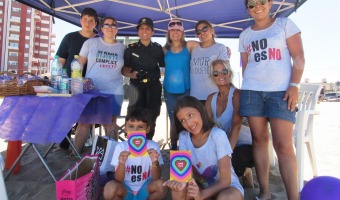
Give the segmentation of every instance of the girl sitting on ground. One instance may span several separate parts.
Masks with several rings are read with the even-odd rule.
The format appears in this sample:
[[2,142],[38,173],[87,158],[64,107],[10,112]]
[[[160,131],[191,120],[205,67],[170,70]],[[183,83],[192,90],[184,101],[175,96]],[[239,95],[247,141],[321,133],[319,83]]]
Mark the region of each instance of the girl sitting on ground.
[[174,108],[174,113],[176,117],[174,121],[175,125],[175,133],[179,134],[179,150],[190,150],[193,174],[193,178],[187,183],[183,183],[175,181],[168,181],[162,184],[168,186],[172,191],[172,195],[173,199],[190,199],[194,198],[195,200],[204,199],[243,199],[244,192],[234,171],[231,164],[231,158],[232,150],[227,136],[223,130],[216,127],[214,127],[214,123],[208,116],[203,104],[197,99],[191,96],[185,96],[177,102]]

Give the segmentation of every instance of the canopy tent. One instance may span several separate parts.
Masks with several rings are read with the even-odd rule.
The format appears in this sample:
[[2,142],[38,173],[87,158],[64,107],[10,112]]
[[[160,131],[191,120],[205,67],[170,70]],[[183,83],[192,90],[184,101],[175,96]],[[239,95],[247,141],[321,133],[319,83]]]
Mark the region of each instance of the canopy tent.
[[[186,36],[193,37],[196,22],[202,19],[206,19],[212,23],[219,38],[238,38],[241,31],[252,24],[253,22],[248,14],[244,4],[244,0],[17,0],[17,1],[76,25],[80,26],[80,14],[84,8],[91,7],[95,9],[101,18],[109,16],[114,17],[118,20],[119,26],[119,36],[136,36],[136,24],[141,17],[149,17],[154,20],[155,32],[154,36],[164,37],[166,33],[169,20],[174,18],[178,18],[184,22]],[[284,17],[288,16],[308,0],[272,0],[273,4],[271,12],[273,17]]]

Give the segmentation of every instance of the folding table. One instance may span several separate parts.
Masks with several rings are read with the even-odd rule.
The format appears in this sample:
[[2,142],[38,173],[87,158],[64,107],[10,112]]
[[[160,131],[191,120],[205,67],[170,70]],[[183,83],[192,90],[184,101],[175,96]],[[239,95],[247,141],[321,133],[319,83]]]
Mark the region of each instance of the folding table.
[[[65,137],[74,124],[81,118],[83,123],[87,122],[96,121],[95,123],[110,123],[112,106],[112,99],[109,95],[97,94],[80,94],[69,97],[48,97],[26,96],[9,96],[5,98],[0,107],[0,138],[15,141],[20,140],[29,143],[16,160],[6,176],[5,179],[10,175],[16,164],[20,162],[26,151],[32,146],[43,164],[55,182],[56,179],[44,159],[47,155],[48,151],[43,157],[40,153],[35,144],[41,144],[60,143]],[[71,146],[75,149],[71,142],[70,141]]]

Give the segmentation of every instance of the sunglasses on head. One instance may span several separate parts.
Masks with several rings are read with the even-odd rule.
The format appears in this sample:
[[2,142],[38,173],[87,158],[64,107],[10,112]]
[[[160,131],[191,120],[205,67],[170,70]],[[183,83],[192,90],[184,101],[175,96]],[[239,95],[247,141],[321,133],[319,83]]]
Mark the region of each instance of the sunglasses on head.
[[197,29],[196,31],[196,35],[200,35],[202,32],[207,32],[209,29],[209,27],[207,26],[205,26],[201,29]]
[[249,9],[253,9],[256,5],[257,2],[261,4],[261,5],[265,5],[267,2],[267,0],[250,0],[249,2],[248,0],[247,6]]
[[213,71],[212,75],[215,77],[217,77],[219,74],[226,75],[230,72],[229,71],[228,69],[222,69],[222,71],[216,71],[218,70]]
[[169,27],[173,27],[177,25],[178,26],[183,26],[183,23],[181,22],[170,22],[169,25]]
[[108,28],[116,29],[118,27],[114,24],[103,24],[102,27],[107,29]]

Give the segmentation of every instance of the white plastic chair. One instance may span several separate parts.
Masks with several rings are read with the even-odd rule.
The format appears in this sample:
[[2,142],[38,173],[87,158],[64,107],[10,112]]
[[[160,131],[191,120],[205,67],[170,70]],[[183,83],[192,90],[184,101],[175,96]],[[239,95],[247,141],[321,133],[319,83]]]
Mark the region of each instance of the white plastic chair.
[[0,156],[0,199],[3,200],[8,200],[6,189],[4,181],[3,174],[2,170],[4,169],[4,161],[1,155]]
[[[299,96],[298,109],[295,126],[294,127],[294,142],[296,150],[296,156],[298,164],[298,179],[299,191],[301,191],[304,185],[304,178],[303,180],[304,172],[304,152],[303,145],[306,144],[309,156],[314,177],[318,176],[317,175],[317,171],[313,139],[313,130],[314,116],[321,113],[315,109],[318,100],[318,96],[322,88],[322,85],[316,84],[301,84]],[[272,143],[272,138],[270,138],[269,147],[269,151],[270,165],[275,167],[277,157],[274,149]]]
[[318,84],[301,84],[299,97],[298,108],[294,130],[294,135],[296,151],[296,156],[298,164],[298,179],[299,191],[301,191],[304,185],[304,151],[303,147],[305,143],[306,144],[314,177],[318,176],[317,175],[316,159],[315,156],[313,138],[313,131],[314,115],[318,115],[321,113],[315,109],[318,100],[318,96],[321,90],[322,86]]

